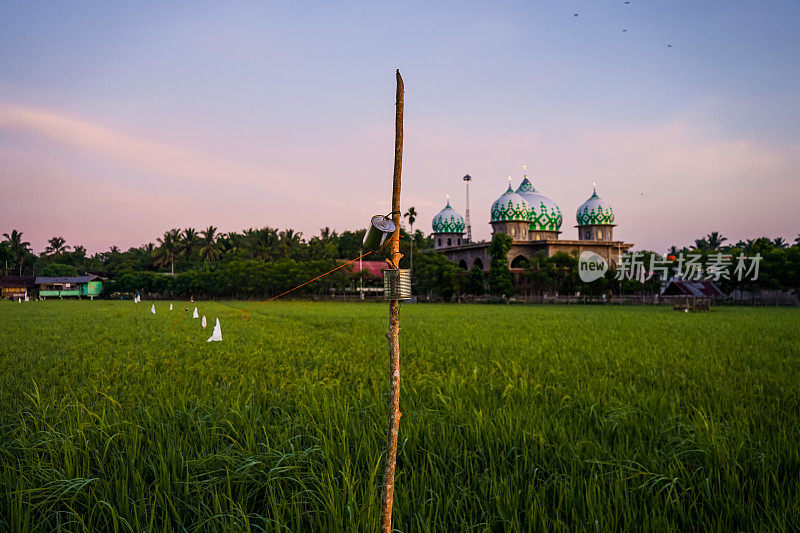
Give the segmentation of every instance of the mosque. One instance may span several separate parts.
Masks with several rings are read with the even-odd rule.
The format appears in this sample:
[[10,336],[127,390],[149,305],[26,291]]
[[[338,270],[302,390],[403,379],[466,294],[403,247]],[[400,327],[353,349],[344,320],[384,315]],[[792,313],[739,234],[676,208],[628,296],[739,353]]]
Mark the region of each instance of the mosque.
[[[512,244],[508,254],[509,265],[513,273],[520,274],[524,271],[524,262],[542,251],[549,257],[559,252],[565,252],[578,255],[585,251],[591,251],[603,257],[612,268],[619,263],[621,255],[634,245],[614,239],[615,214],[610,204],[598,195],[595,187],[592,194],[577,210],[576,217],[579,240],[560,239],[563,216],[558,205],[534,187],[526,174],[519,186],[514,190],[509,176],[509,188],[491,205],[490,218],[493,234],[502,233],[512,237]],[[450,205],[449,198],[447,204],[432,220],[434,248],[467,271],[476,265],[487,272],[490,264],[489,242],[470,242],[469,207],[467,199],[467,221]],[[465,176],[468,188],[471,177]]]

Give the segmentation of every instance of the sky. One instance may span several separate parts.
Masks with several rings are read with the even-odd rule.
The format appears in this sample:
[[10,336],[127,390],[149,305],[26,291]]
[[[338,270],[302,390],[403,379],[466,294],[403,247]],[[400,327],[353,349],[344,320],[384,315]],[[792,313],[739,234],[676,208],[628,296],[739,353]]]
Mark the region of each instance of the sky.
[[223,232],[255,227],[296,228],[308,239],[325,226],[340,230],[365,228],[373,214],[389,212],[393,162],[395,68],[405,80],[405,135],[401,208],[415,207],[419,215],[414,227],[430,233],[432,219],[451,195],[453,207],[464,214],[464,173],[472,175],[470,197],[474,238],[490,238],[489,212],[492,202],[507,189],[509,175],[518,186],[525,166],[535,187],[558,203],[564,216],[561,238],[577,239],[575,211],[592,194],[592,182],[616,212],[615,236],[642,249],[662,251],[718,230],[732,241],[765,235],[794,241],[800,229],[800,1],[756,1],[555,0],[520,2],[79,2],[6,1],[0,4],[0,233],[18,229],[39,253],[56,234],[93,252],[152,243],[169,228],[217,226]]

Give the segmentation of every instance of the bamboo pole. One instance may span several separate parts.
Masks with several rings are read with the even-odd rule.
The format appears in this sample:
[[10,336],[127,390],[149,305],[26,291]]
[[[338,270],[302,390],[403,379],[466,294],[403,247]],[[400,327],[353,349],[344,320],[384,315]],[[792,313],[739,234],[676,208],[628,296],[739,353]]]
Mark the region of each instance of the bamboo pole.
[[[400,379],[399,313],[400,309],[399,300],[390,300],[389,306],[390,316],[388,333],[390,366],[389,370],[390,386],[389,409],[389,424],[385,466],[382,486],[381,531],[385,533],[391,532],[395,471],[399,424],[402,414],[399,409]],[[399,250],[400,206],[401,174],[402,164],[404,85],[398,69],[396,75],[396,102],[395,147],[392,200],[392,214],[396,229],[390,244],[390,253],[387,261],[392,269],[398,269],[402,255]]]

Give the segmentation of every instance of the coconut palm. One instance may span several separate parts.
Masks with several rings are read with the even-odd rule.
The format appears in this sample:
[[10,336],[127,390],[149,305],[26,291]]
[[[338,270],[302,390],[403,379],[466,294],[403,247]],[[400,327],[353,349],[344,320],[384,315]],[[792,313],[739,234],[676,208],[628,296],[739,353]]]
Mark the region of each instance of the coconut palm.
[[222,247],[216,234],[217,228],[213,226],[210,226],[201,232],[201,246],[199,250],[199,256],[204,262],[209,263],[216,261],[222,253]]
[[57,255],[62,253],[68,250],[71,246],[66,245],[66,242],[64,238],[60,236],[55,236],[48,240],[48,245],[45,250],[45,253]]
[[280,247],[285,257],[294,257],[294,253],[304,242],[302,238],[302,232],[296,232],[292,229],[287,229],[278,233],[278,236],[280,240]]
[[696,239],[693,248],[696,250],[701,251],[705,251],[711,248],[706,238],[701,238],[703,239]]
[[705,237],[705,240],[708,244],[709,248],[716,250],[721,248],[723,245],[728,239],[724,237],[717,231],[713,231]]
[[778,237],[772,240],[775,247],[780,248],[782,249],[787,247],[789,245],[788,244],[783,237]]
[[25,258],[30,252],[30,242],[24,241],[22,239],[23,233],[15,229],[10,233],[3,233],[3,236],[9,244],[8,244],[11,256],[13,261],[19,265],[19,275],[22,276],[22,266]]
[[197,231],[193,228],[186,228],[180,236],[180,251],[187,259],[191,260],[194,254],[200,246],[200,239]]
[[410,254],[410,266],[413,270],[413,255],[414,235],[413,226],[415,221],[418,213],[412,205],[403,216],[405,218],[408,220],[410,228]]
[[180,237],[181,233],[179,229],[172,229],[164,233],[163,237],[158,238],[159,247],[156,251],[156,255],[155,266],[170,266],[171,272],[174,275],[174,263],[176,255],[179,253]]
[[0,241],[0,259],[4,266],[3,274],[8,276],[8,261],[13,259],[11,255],[9,243],[6,241]]

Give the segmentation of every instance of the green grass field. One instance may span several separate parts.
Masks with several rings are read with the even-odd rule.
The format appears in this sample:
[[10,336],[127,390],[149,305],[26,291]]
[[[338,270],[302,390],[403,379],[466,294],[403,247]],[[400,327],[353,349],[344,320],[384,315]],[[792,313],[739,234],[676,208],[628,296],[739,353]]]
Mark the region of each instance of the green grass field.
[[[664,308],[404,305],[401,313],[402,407],[394,524],[401,531],[650,530],[694,529],[706,531],[800,530],[800,312],[795,309],[716,308],[711,313],[683,314]],[[387,306],[382,304],[272,303],[251,309],[245,321],[237,303],[197,303],[210,322],[205,332],[176,301],[174,312],[162,301],[153,317],[150,303],[50,301],[0,304],[0,531],[375,531],[379,520],[379,489],[387,425]],[[223,343],[206,343],[215,317],[221,318]]]

